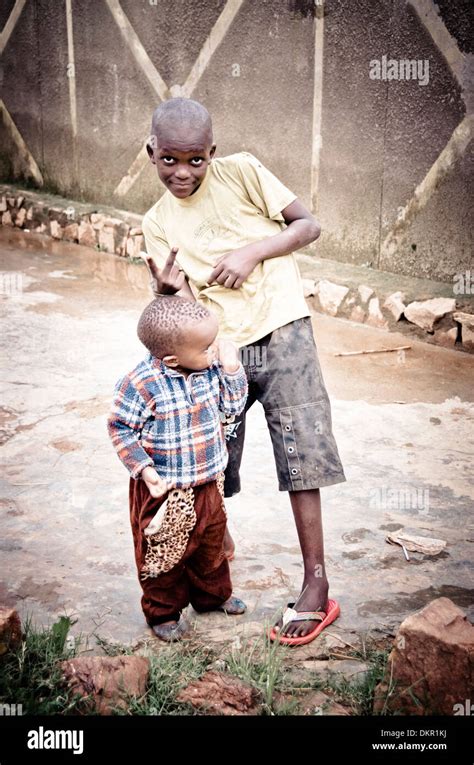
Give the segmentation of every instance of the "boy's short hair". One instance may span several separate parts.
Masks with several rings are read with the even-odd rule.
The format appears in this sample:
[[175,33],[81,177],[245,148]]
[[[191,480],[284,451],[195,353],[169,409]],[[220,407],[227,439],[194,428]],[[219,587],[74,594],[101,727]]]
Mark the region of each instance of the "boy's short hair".
[[212,142],[212,122],[211,117],[207,109],[200,103],[192,99],[181,97],[175,97],[162,102],[155,110],[152,117],[151,136],[158,136],[163,132],[167,134],[175,129],[176,125],[184,125],[188,126],[192,125],[196,130],[201,130],[207,134],[210,141]]
[[191,324],[195,324],[211,316],[210,312],[201,304],[195,301],[191,301],[176,295],[160,295],[147,305],[142,313],[138,323],[137,332],[139,339],[152,355],[158,358],[172,354],[185,337],[187,327]]

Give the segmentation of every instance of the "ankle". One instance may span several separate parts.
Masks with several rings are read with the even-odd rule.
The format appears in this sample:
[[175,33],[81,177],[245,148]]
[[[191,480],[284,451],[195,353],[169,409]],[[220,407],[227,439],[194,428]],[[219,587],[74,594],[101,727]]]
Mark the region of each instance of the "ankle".
[[303,582],[303,590],[306,586],[308,589],[329,590],[329,584],[328,580],[326,576],[321,577],[315,576],[313,572],[309,572],[305,574]]

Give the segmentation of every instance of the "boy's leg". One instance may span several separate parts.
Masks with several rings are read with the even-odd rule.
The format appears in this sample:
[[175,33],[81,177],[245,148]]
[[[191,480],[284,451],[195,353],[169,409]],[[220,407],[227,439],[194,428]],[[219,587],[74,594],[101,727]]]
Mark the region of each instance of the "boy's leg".
[[[248,395],[244,411],[239,415],[236,416],[233,422],[225,426],[226,443],[229,455],[228,463],[225,470],[224,496],[229,498],[240,491],[240,478],[239,474],[242,456],[245,437],[246,413],[256,400],[256,394],[249,375],[248,369],[244,364],[244,368],[246,372],[248,380]],[[224,549],[226,556],[230,561],[233,557],[235,548],[234,542],[226,525],[224,540]]]
[[[303,558],[304,570],[304,576],[301,595],[294,607],[299,611],[306,611],[323,610],[327,603],[329,586],[325,568],[323,533],[320,494],[319,489],[289,492],[290,500],[294,516]],[[315,626],[315,622],[290,623],[283,634],[293,637],[303,636],[309,633]]]
[[141,479],[130,479],[129,495],[130,511],[130,518],[134,543],[135,555],[139,581],[143,592],[141,604],[147,622],[151,627],[158,624],[178,622],[181,612],[189,603],[188,582],[182,560],[167,572],[145,578],[141,576],[144,567],[148,544],[144,531],[166,498],[166,495],[160,499],[152,498],[146,485]]
[[[258,390],[257,397],[263,404],[273,446],[280,490],[289,492],[304,562],[304,576],[301,595],[294,606],[299,611],[326,610],[328,586],[325,568],[321,505],[319,487],[346,481],[332,430],[330,404],[320,367],[310,317],[305,317],[273,331],[266,347],[266,368],[264,373],[254,375]],[[306,635],[314,628],[315,622],[289,622],[285,629],[285,635],[294,637]]]
[[224,495],[226,498],[238,493],[241,489],[239,472],[242,458],[245,437],[246,417],[247,412],[256,400],[256,391],[250,375],[248,367],[243,363],[248,382],[248,395],[244,410],[240,415],[236,415],[234,421],[225,426],[225,432],[226,444],[229,456],[228,462],[224,474],[225,478],[224,485]]
[[203,612],[214,610],[223,604],[232,595],[232,586],[228,561],[225,555],[223,543],[226,524],[226,516],[223,503],[223,499],[216,480],[194,488],[195,508],[197,519],[196,527],[187,549],[184,560],[188,582],[190,602],[196,611]]

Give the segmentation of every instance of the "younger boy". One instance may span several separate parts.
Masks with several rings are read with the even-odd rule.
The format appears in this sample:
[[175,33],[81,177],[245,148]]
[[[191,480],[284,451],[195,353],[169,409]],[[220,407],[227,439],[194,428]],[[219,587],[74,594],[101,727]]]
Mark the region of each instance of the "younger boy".
[[231,614],[244,613],[246,605],[233,596],[228,562],[223,548],[226,520],[223,489],[225,469],[228,459],[220,413],[228,417],[243,412],[247,395],[247,380],[235,346],[227,340],[217,341],[218,322],[205,307],[177,296],[168,295],[156,298],[144,310],[138,323],[138,336],[149,352],[148,356],[117,383],[112,410],[108,420],[108,432],[119,457],[130,473],[130,514],[138,573],[143,592],[141,603],[147,621],[157,636],[168,641],[181,638],[187,626],[180,613],[190,602],[197,612],[219,610]]

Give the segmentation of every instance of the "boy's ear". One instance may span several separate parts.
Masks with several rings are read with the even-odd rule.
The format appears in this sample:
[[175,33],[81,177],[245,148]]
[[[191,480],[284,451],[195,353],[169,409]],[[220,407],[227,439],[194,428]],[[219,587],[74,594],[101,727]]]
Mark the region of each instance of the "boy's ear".
[[147,153],[149,157],[149,158],[153,164],[157,164],[156,163],[154,155],[154,136],[149,136],[151,137],[147,140],[146,147]]
[[162,358],[163,363],[167,366],[173,368],[177,366],[178,366],[179,362],[178,357],[175,355],[169,355]]
[[216,150],[216,144],[213,144],[211,148],[209,154],[210,152],[210,158],[213,158],[214,155]]

